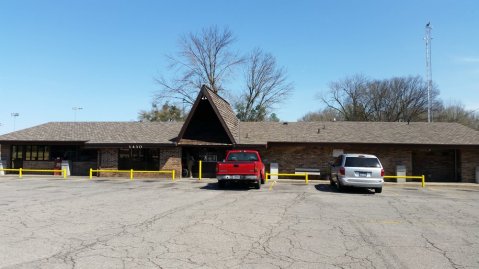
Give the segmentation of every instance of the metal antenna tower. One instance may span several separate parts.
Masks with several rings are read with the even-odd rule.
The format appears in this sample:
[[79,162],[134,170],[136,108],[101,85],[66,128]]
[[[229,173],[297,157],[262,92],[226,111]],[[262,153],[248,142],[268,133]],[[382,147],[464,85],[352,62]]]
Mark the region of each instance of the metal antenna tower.
[[431,102],[432,80],[432,76],[431,55],[431,41],[432,39],[431,34],[432,28],[430,22],[428,22],[425,27],[425,35],[424,39],[426,43],[426,79],[428,84],[427,87],[428,110],[428,122],[429,124],[432,120],[431,113]]

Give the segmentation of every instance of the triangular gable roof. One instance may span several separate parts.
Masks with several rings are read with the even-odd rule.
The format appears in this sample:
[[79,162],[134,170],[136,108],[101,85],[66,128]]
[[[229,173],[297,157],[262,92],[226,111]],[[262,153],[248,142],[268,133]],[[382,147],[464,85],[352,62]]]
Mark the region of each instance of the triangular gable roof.
[[192,120],[197,110],[200,101],[206,98],[211,106],[214,112],[218,118],[231,143],[232,144],[236,144],[239,136],[239,121],[231,107],[231,105],[225,100],[215,93],[205,85],[203,85],[182,128],[178,136],[177,140],[180,144],[184,136],[186,131]]

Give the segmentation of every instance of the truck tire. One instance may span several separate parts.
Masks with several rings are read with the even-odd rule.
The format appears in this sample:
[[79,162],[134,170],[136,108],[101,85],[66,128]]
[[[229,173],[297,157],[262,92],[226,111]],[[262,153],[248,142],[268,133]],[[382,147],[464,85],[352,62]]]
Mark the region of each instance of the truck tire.
[[265,184],[265,180],[261,175],[261,184]]
[[261,179],[255,182],[255,189],[260,189],[261,187]]
[[222,189],[225,187],[225,182],[222,180],[218,180],[218,186],[221,190]]

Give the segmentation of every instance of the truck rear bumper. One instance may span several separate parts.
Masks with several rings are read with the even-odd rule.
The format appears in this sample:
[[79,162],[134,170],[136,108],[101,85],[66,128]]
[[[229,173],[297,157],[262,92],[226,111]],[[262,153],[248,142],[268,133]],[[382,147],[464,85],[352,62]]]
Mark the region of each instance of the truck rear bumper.
[[248,181],[254,181],[258,180],[258,177],[255,175],[217,175],[217,180],[236,181],[243,181],[241,180]]

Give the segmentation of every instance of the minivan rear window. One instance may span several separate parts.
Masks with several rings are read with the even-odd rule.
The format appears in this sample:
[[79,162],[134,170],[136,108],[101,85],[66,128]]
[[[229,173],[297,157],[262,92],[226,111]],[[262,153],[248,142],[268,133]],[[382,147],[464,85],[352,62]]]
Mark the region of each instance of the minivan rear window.
[[378,159],[376,158],[356,157],[347,157],[345,163],[345,167],[377,167],[377,168],[381,167]]

